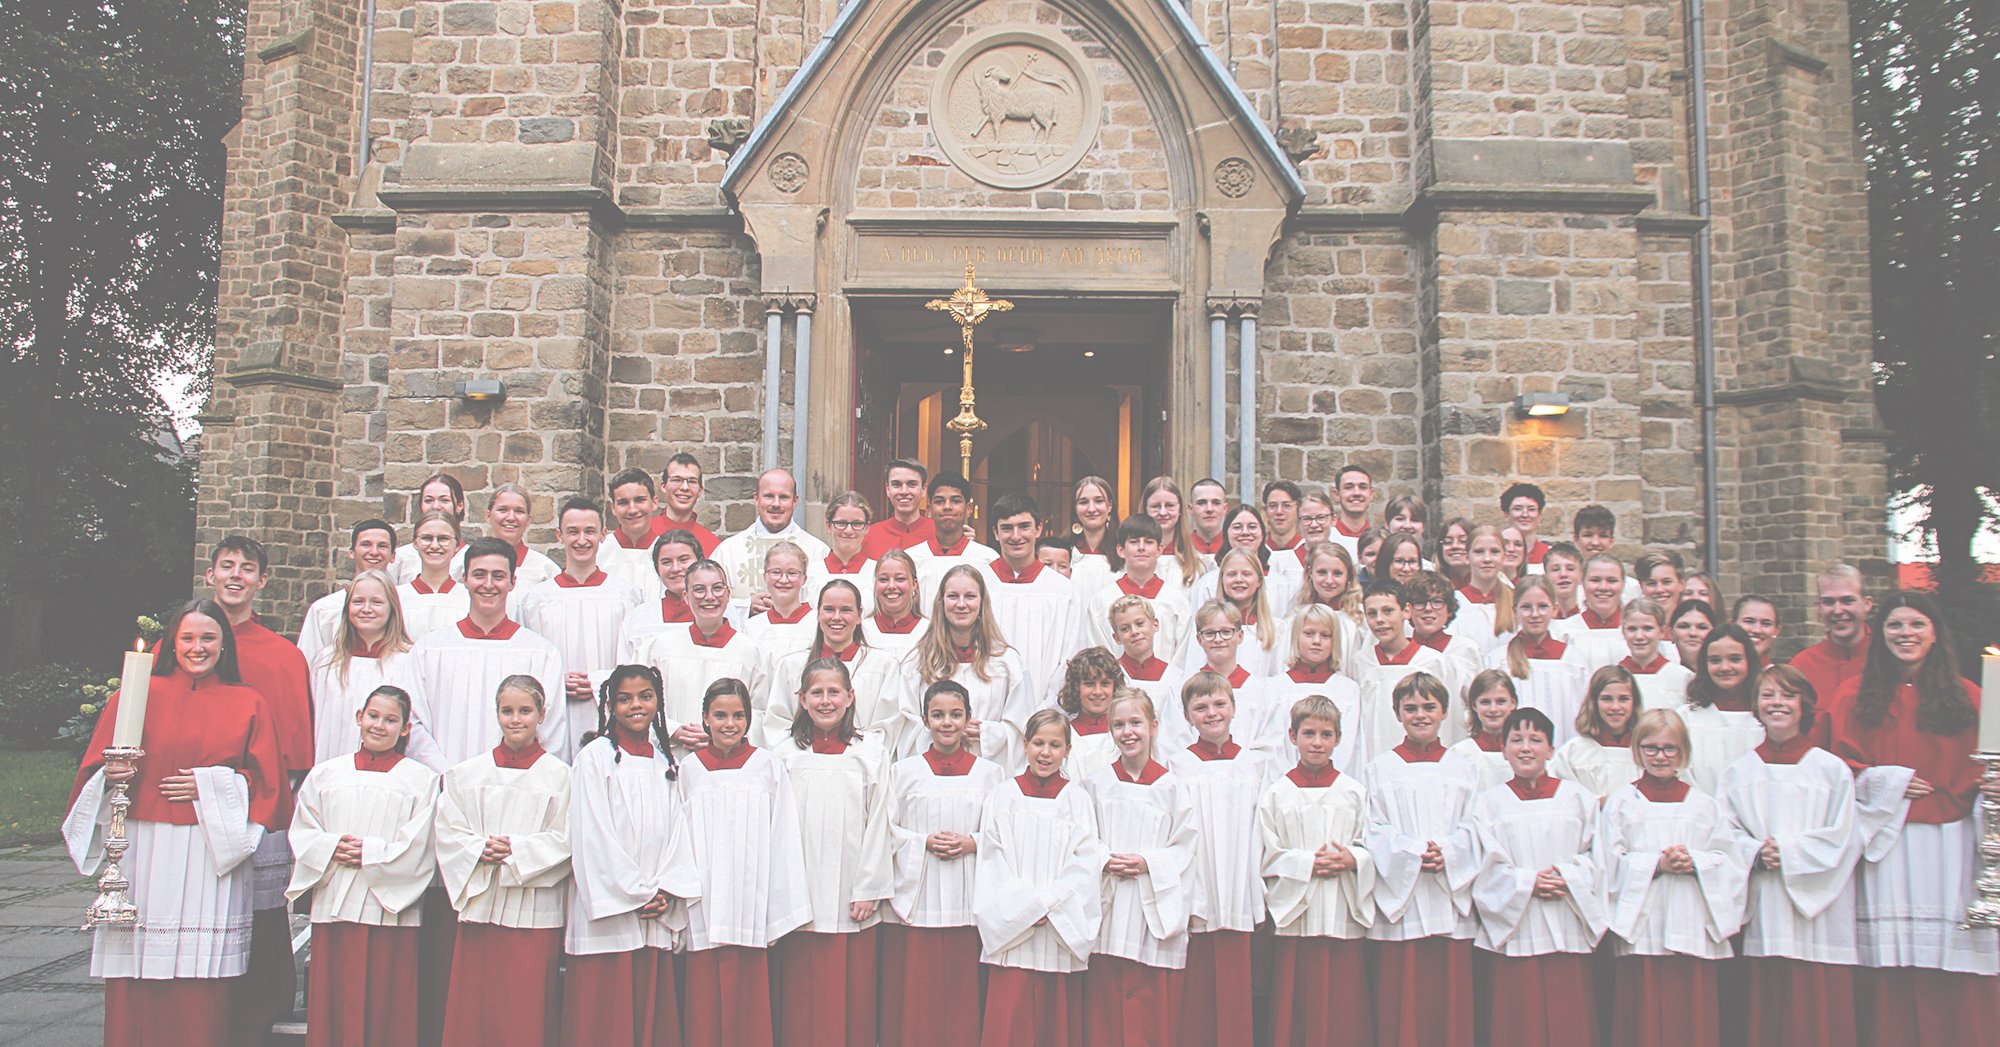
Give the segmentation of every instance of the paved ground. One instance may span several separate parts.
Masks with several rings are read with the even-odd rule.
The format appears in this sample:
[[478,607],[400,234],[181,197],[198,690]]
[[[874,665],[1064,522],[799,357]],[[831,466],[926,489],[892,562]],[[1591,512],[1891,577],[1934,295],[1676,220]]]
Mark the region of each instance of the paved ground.
[[0,852],[0,1046],[85,1047],[102,1043],[102,989],[87,976],[91,936],[79,930],[84,909],[95,897],[95,885],[77,875],[60,845],[15,847]]

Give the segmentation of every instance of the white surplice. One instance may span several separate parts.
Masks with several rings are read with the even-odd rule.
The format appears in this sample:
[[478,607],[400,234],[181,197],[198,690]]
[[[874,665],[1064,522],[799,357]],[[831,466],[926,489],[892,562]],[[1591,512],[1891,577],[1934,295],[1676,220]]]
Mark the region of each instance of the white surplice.
[[[1262,874],[1267,908],[1279,936],[1353,939],[1366,936],[1376,916],[1372,896],[1376,879],[1375,862],[1367,846],[1367,794],[1355,775],[1339,774],[1329,786],[1306,788],[1283,775],[1268,787],[1259,803],[1257,819],[1262,842]],[[1354,869],[1331,876],[1313,875],[1315,853],[1330,843],[1348,848],[1356,862]]]
[[[1040,707],[1032,690],[1021,653],[1010,647],[987,659],[987,679],[982,681],[971,663],[959,664],[951,678],[966,688],[970,698],[971,718],[980,724],[979,755],[1000,765],[1003,772],[1018,773],[1024,764],[1024,732],[1027,719]],[[906,656],[896,674],[904,685],[900,702],[904,719],[899,746],[900,755],[919,753],[932,746],[931,736],[922,719],[921,703],[926,684],[918,670],[916,651]]]
[[[1592,848],[1599,811],[1596,797],[1574,782],[1558,781],[1555,795],[1546,799],[1521,800],[1507,782],[1484,790],[1475,798],[1470,819],[1483,863],[1473,885],[1473,899],[1480,917],[1475,943],[1479,948],[1513,957],[1592,952],[1608,926]],[[1566,897],[1545,900],[1534,895],[1536,875],[1553,866],[1568,885]]]
[[696,866],[701,884],[699,900],[689,903],[686,948],[695,952],[723,945],[765,949],[788,932],[810,924],[814,914],[798,808],[783,759],[766,749],[755,749],[741,768],[710,770],[696,756],[683,761],[682,783]]
[[[1751,869],[1743,929],[1742,955],[1851,965],[1859,962],[1855,924],[1855,893],[1851,888],[1854,869],[1860,858],[1862,841],[1857,823],[1853,776],[1842,760],[1815,747],[1795,764],[1768,763],[1754,749],[1740,756],[1724,773],[1718,799],[1740,861]],[[1754,860],[1765,839],[1778,842],[1780,869],[1764,870]]]
[[[309,890],[312,894],[312,923],[352,923],[375,926],[410,927],[421,925],[421,899],[436,871],[432,841],[438,774],[414,759],[404,758],[385,771],[360,770],[356,763],[368,754],[343,754],[317,763],[299,787],[295,812],[288,834],[295,861],[285,897],[294,903]],[[362,840],[361,864],[358,868],[334,862],[334,853],[343,835]]]
[[[1652,673],[1634,673],[1633,677],[1638,687],[1641,710],[1668,709],[1684,713],[1687,685],[1694,675],[1692,671],[1671,661]],[[1673,648],[1669,645],[1661,647],[1662,653],[1669,653]]]
[[[1173,652],[1181,649],[1187,641],[1192,627],[1192,608],[1186,590],[1159,577],[1160,587],[1154,596],[1146,598],[1159,624],[1154,643],[1156,652]],[[1080,621],[1083,637],[1079,647],[1100,646],[1116,654],[1124,649],[1115,641],[1109,618],[1110,607],[1127,594],[1121,583],[1128,579],[1122,571],[1108,584],[1099,588],[1081,610]]]
[[1556,730],[1551,742],[1559,749],[1577,735],[1575,721],[1588,691],[1588,680],[1581,664],[1572,657],[1572,649],[1566,647],[1562,657],[1557,659],[1527,658],[1528,674],[1526,678],[1512,677],[1506,642],[1489,653],[1485,668],[1509,673],[1518,696],[1518,707],[1538,709],[1548,716]]
[[821,563],[830,551],[827,544],[800,526],[796,513],[783,530],[770,531],[760,518],[747,529],[723,539],[710,556],[727,571],[733,598],[747,600],[765,592],[764,572],[765,558],[771,547],[782,541],[788,541],[800,547],[805,554],[809,573],[812,565]]
[[[521,599],[519,619],[523,625],[555,645],[566,673],[601,673],[617,666],[619,632],[626,614],[639,605],[643,596],[638,589],[607,574],[599,584],[567,586],[553,578],[534,587]],[[569,752],[579,751],[585,735],[596,728],[595,699],[568,701]],[[548,695],[550,703],[559,699],[556,694]]]
[[[1742,924],[1750,871],[1716,800],[1694,788],[1679,802],[1653,802],[1630,782],[1613,791],[1604,803],[1598,848],[1614,955],[1683,955],[1719,960],[1733,955],[1729,939]],[[1657,869],[1662,851],[1675,844],[1685,848],[1695,864],[1693,875],[1663,873]]]
[[[818,933],[849,933],[873,926],[881,920],[892,892],[891,844],[888,823],[888,756],[877,736],[864,734],[840,753],[820,753],[788,741],[769,750],[781,755],[789,773],[800,825],[812,919],[803,929]],[[850,904],[858,902],[884,902],[866,920],[858,922],[851,917]]]
[[1297,763],[1297,752],[1289,737],[1292,707],[1301,699],[1319,694],[1331,700],[1341,716],[1341,735],[1332,755],[1332,765],[1344,774],[1359,773],[1367,762],[1363,755],[1363,733],[1362,691],[1352,679],[1337,673],[1322,683],[1299,683],[1286,672],[1270,677],[1252,678],[1236,694],[1237,711],[1233,734],[1247,748],[1254,748],[1269,754],[1277,774]]
[[[331,648],[335,641],[344,615],[348,588],[344,585],[310,604],[302,620],[296,644],[308,663],[312,663],[320,652]],[[315,750],[316,755],[324,757],[324,753]]]
[[[897,753],[905,723],[901,706],[904,684],[899,675],[904,664],[893,654],[863,645],[847,665],[852,687],[856,730],[876,736],[889,754]],[[799,713],[799,691],[805,665],[814,659],[810,650],[799,649],[788,652],[773,662],[766,682],[761,723],[755,730],[765,747],[777,748],[790,745],[792,726]]]
[[[647,753],[626,752],[607,737],[593,740],[580,751],[571,774],[569,836],[571,872],[564,952],[573,955],[619,953],[644,948],[673,949],[688,924],[688,914],[705,892],[696,864],[697,848],[690,834],[690,818],[678,783],[668,780],[668,758],[656,745],[646,745]],[[664,890],[672,900],[663,916],[641,918],[637,912]]]
[[[443,773],[433,830],[440,882],[445,887],[460,921],[514,928],[552,928],[564,926],[571,865],[570,827],[571,769],[553,755],[544,753],[528,768],[501,767],[490,753],[466,761]],[[490,837],[507,836],[511,855],[501,863],[481,863],[480,858]]]
[[989,795],[982,817],[972,910],[981,936],[981,962],[997,966],[1056,973],[1084,971],[1097,944],[1103,912],[1101,874],[1109,853],[1097,833],[1096,808],[1087,789],[1071,781],[1053,798],[1029,797],[1015,779],[1006,779]]
[[1000,555],[997,551],[969,538],[956,554],[940,554],[933,551],[929,541],[920,543],[905,550],[916,564],[920,606],[927,610],[935,606],[936,597],[945,575],[955,566],[968,565],[983,571]]
[[1446,762],[1462,763],[1478,781],[1478,792],[1502,783],[1512,777],[1511,767],[1506,763],[1503,752],[1482,750],[1474,738],[1467,738],[1452,745],[1445,756]]
[[761,654],[741,632],[734,632],[723,645],[712,647],[695,642],[694,623],[675,623],[649,639],[639,661],[659,669],[663,679],[662,712],[669,732],[701,723],[703,697],[708,687],[719,679],[734,678],[744,682],[752,698],[752,733],[760,729],[754,718],[763,711],[753,707],[764,692],[760,672]]
[[1081,648],[1082,616],[1071,581],[1051,569],[1041,569],[1030,582],[1002,582],[990,563],[982,568],[995,623],[1010,647],[1020,650],[1029,675],[1029,686],[1040,707],[1052,707],[1063,683],[1068,660]]
[[1562,745],[1548,765],[1549,774],[1579,784],[1595,796],[1601,799],[1638,779],[1642,772],[1628,745],[1607,746],[1590,737],[1577,736]]
[[315,755],[321,760],[353,753],[360,748],[360,731],[356,718],[371,692],[383,685],[397,686],[412,695],[412,724],[405,754],[436,771],[448,766],[427,724],[415,717],[416,695],[421,685],[416,676],[415,663],[407,651],[378,658],[350,657],[344,682],[333,663],[334,651],[326,648],[310,661],[310,691],[315,720]]
[[1232,759],[1204,760],[1185,748],[1171,753],[1166,765],[1190,797],[1196,826],[1195,853],[1191,868],[1191,930],[1251,932],[1265,913],[1261,874],[1262,844],[1257,821],[1258,803],[1268,785],[1282,772],[1270,754],[1246,746]]
[[[1397,745],[1407,736],[1395,712],[1393,697],[1396,685],[1412,673],[1423,672],[1443,681],[1450,671],[1445,655],[1437,650],[1411,641],[1416,650],[1406,664],[1385,664],[1380,660],[1378,644],[1368,644],[1349,662],[1342,665],[1342,673],[1355,680],[1359,688],[1359,716],[1353,725],[1343,721],[1343,735],[1355,734],[1356,768],[1363,767],[1377,755]],[[1450,737],[1448,725],[1445,737]]]
[[1095,806],[1099,832],[1108,854],[1136,854],[1145,859],[1149,871],[1130,877],[1102,874],[1103,919],[1094,949],[1097,954],[1124,958],[1148,966],[1179,970],[1185,966],[1191,908],[1195,900],[1194,867],[1197,831],[1191,796],[1182,779],[1169,771],[1150,785],[1122,781],[1114,768],[1098,771],[1083,783]]
[[1909,799],[1904,793],[1913,774],[1910,768],[1886,765],[1868,768],[1857,775],[1856,792],[1867,827],[1864,857],[1856,875],[1857,939],[1861,964],[1871,967],[1909,967],[1988,976],[2000,974],[2000,933],[1991,928],[1967,928],[1962,925],[1968,906],[1977,899],[1978,851],[1984,827],[1977,800],[1967,817],[1948,823],[1908,823]]
[[448,590],[440,592],[419,592],[409,581],[399,584],[397,591],[406,633],[413,643],[437,629],[450,626],[469,615],[469,593],[461,583],[453,582]]
[[1674,710],[1682,717],[1690,736],[1689,765],[1682,771],[1682,777],[1697,788],[1720,798],[1723,792],[1722,782],[1726,771],[1739,759],[1765,740],[1764,728],[1752,713],[1720,710],[1712,706],[1702,707],[1684,705]]
[[[1474,764],[1450,757],[1434,762],[1411,762],[1392,750],[1375,756],[1365,772],[1368,807],[1367,845],[1375,868],[1373,898],[1378,914],[1368,936],[1375,940],[1404,941],[1442,935],[1465,940],[1473,939],[1477,926],[1469,890],[1479,868],[1479,856],[1468,818],[1473,799],[1481,788]],[[1442,872],[1424,872],[1422,859],[1430,841],[1436,841],[1446,861]]]
[[416,643],[409,654],[419,686],[412,694],[414,719],[427,725],[447,767],[490,751],[502,741],[496,713],[497,688],[509,675],[531,675],[543,686],[546,699],[545,717],[537,733],[543,748],[563,759],[570,755],[569,702],[564,699],[565,669],[555,645],[525,627],[506,640],[470,638],[455,624],[435,630]]
[[[969,771],[962,775],[937,775],[924,753],[897,760],[890,771],[889,823],[893,848],[893,911],[896,922],[918,927],[960,927],[974,924],[975,878],[985,841],[982,820],[989,796],[1008,780],[996,762],[975,758]],[[976,847],[971,855],[947,860],[928,851],[927,838],[938,832],[956,832],[973,838]]]

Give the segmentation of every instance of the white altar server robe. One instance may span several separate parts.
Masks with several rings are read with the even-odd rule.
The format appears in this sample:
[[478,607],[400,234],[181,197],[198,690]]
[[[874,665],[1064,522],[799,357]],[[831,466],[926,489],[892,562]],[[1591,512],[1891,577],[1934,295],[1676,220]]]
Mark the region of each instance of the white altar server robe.
[[[356,765],[373,755],[350,753],[324,760],[314,766],[299,787],[294,817],[288,833],[294,861],[286,896],[290,902],[312,891],[311,920],[315,923],[343,922],[377,926],[410,927],[421,925],[420,902],[436,871],[432,840],[438,774],[414,759],[402,758],[385,771],[363,770]],[[332,856],[343,835],[362,839],[362,865],[358,868],[336,863]]]
[[1289,737],[1291,711],[1296,702],[1311,695],[1322,695],[1332,701],[1341,716],[1341,736],[1332,755],[1332,765],[1344,774],[1360,773],[1366,762],[1363,757],[1361,691],[1355,681],[1338,673],[1321,682],[1303,682],[1287,671],[1274,676],[1253,678],[1236,692],[1237,710],[1233,732],[1240,743],[1268,754],[1274,766],[1274,777],[1297,763],[1297,752]]
[[[1714,799],[1692,787],[1680,802],[1653,802],[1635,784],[1627,783],[1611,793],[1604,804],[1599,848],[1614,955],[1683,955],[1719,960],[1733,955],[1729,939],[1742,924],[1750,874],[1741,849],[1731,844],[1732,830],[1723,820],[1721,807]],[[1671,845],[1684,846],[1695,863],[1694,875],[1667,874],[1657,870],[1661,852]]]
[[812,565],[821,563],[831,550],[824,542],[804,529],[795,516],[783,530],[773,532],[759,519],[747,529],[725,538],[716,546],[711,557],[727,571],[733,597],[746,601],[765,591],[764,562],[769,549],[780,541],[789,541],[799,546],[806,555],[809,575]]
[[338,634],[345,608],[348,587],[344,585],[310,604],[303,618],[298,635],[297,646],[309,664],[313,662],[317,654],[332,647]]
[[1617,626],[1594,628],[1585,623],[1583,612],[1570,617],[1550,622],[1550,632],[1553,637],[1569,645],[1573,658],[1582,668],[1586,682],[1597,669],[1616,664],[1630,653],[1621,629]]
[[[1551,742],[1559,748],[1576,736],[1575,721],[1587,692],[1587,676],[1581,664],[1573,659],[1572,650],[1566,646],[1559,658],[1527,658],[1529,673],[1525,679],[1516,677],[1512,680],[1519,698],[1519,708],[1537,708],[1549,717],[1556,730]],[[1485,667],[1511,673],[1506,644],[1502,644],[1489,653]]]
[[406,651],[378,658],[351,657],[344,682],[333,663],[334,652],[330,647],[312,658],[309,671],[311,700],[315,721],[315,755],[322,761],[337,756],[352,754],[360,748],[360,731],[355,717],[375,688],[386,685],[399,687],[412,695],[413,721],[404,754],[437,771],[449,766],[427,724],[414,718],[415,696],[421,686],[410,651]]
[[[667,780],[667,756],[654,744],[641,753],[622,750],[608,737],[594,740],[580,751],[571,774],[569,841],[572,849],[568,918],[564,951],[571,955],[618,953],[644,948],[672,949],[686,923],[687,909],[703,891],[696,871],[686,811],[676,782]],[[663,890],[673,899],[665,915],[642,919],[637,912]]]
[[1446,756],[1445,761],[1464,765],[1478,781],[1477,793],[1506,781],[1512,776],[1511,767],[1506,763],[1503,752],[1483,750],[1475,739],[1467,738],[1452,745]]
[[[1366,792],[1355,775],[1339,774],[1328,787],[1302,788],[1286,774],[1270,785],[1259,802],[1257,819],[1262,841],[1262,868],[1265,902],[1279,936],[1363,938],[1376,917],[1372,896],[1376,876],[1374,860],[1366,845]],[[1325,878],[1312,875],[1314,853],[1331,842],[1348,848],[1357,862],[1353,870]]]
[[[1378,914],[1368,936],[1376,940],[1405,941],[1437,936],[1468,940],[1474,937],[1477,925],[1469,889],[1479,870],[1479,855],[1468,819],[1472,801],[1481,788],[1474,765],[1448,756],[1436,762],[1412,762],[1393,750],[1376,755],[1365,772],[1368,807],[1367,843],[1375,871],[1373,899]],[[1424,872],[1421,863],[1429,841],[1436,841],[1446,861],[1443,872]]]
[[1161,576],[1155,576],[1159,584],[1151,597],[1132,585],[1122,571],[1109,583],[1097,589],[1084,606],[1081,614],[1082,640],[1078,647],[1101,646],[1117,655],[1124,650],[1115,640],[1109,618],[1110,607],[1129,593],[1147,599],[1159,624],[1154,643],[1156,652],[1173,652],[1181,650],[1188,641],[1192,623],[1192,607],[1186,590]]
[[[1852,966],[1860,961],[1856,940],[1854,870],[1861,856],[1862,840],[1857,823],[1853,776],[1846,764],[1823,749],[1813,748],[1795,764],[1767,762],[1755,749],[1739,757],[1724,774],[1719,802],[1743,864],[1751,868],[1743,928],[1742,954],[1751,957],[1779,957]],[[1754,858],[1765,839],[1777,841],[1782,866],[1776,871],[1759,868]]]
[[1008,645],[1020,651],[1029,676],[1029,687],[1040,707],[1053,707],[1063,682],[1068,661],[1081,647],[1082,626],[1080,607],[1070,580],[1037,564],[1030,581],[1004,581],[990,563],[982,567],[995,621]]
[[[857,731],[876,736],[888,754],[896,754],[905,722],[902,713],[901,662],[893,654],[863,645],[847,665],[852,686]],[[764,746],[777,749],[791,744],[792,724],[800,714],[798,695],[805,666],[814,659],[812,650],[796,649],[775,660],[766,682],[761,726],[752,725]]]
[[880,923],[886,906],[879,906],[864,922],[851,919],[851,902],[886,902],[892,895],[892,868],[888,813],[888,757],[878,737],[864,734],[840,753],[820,753],[788,741],[769,750],[781,754],[790,775],[800,826],[812,920],[803,929],[818,933],[851,933]]
[[1977,900],[1978,850],[1984,826],[1977,801],[1967,817],[1948,823],[1908,823],[1910,801],[1905,791],[1915,772],[1907,767],[1880,764],[1857,773],[1856,794],[1864,830],[1864,858],[1857,871],[1857,935],[1862,964],[1871,967],[1911,967],[1988,976],[2000,974],[2000,937],[1991,928],[1966,928],[1962,919],[1969,905]]
[[1600,800],[1639,778],[1642,772],[1628,745],[1602,745],[1594,738],[1577,736],[1562,745],[1549,764],[1548,772],[1557,778],[1577,783]]
[[1370,759],[1400,743],[1407,736],[1395,713],[1393,695],[1396,685],[1413,672],[1424,672],[1443,681],[1449,672],[1446,656],[1433,648],[1412,642],[1408,660],[1399,664],[1385,662],[1379,644],[1368,644],[1350,661],[1343,664],[1341,672],[1358,683],[1360,715],[1351,726],[1344,718],[1342,725],[1343,741],[1350,732],[1356,736],[1355,768],[1365,767]]
[[[1592,849],[1599,812],[1596,798],[1576,783],[1558,780],[1555,795],[1545,799],[1522,800],[1506,782],[1483,791],[1474,799],[1471,822],[1483,864],[1473,884],[1473,898],[1480,917],[1475,943],[1479,948],[1514,957],[1592,952],[1606,929],[1606,914]],[[1554,866],[1567,884],[1567,896],[1555,899],[1535,898],[1533,884],[1540,871]]]
[[1682,777],[1696,787],[1720,798],[1724,791],[1722,783],[1728,769],[1765,740],[1763,727],[1751,712],[1722,710],[1711,706],[1683,705],[1675,710],[1683,719],[1690,737],[1689,765],[1682,771]]
[[[761,657],[751,640],[725,623],[711,639],[721,638],[727,628],[727,639],[717,646],[696,642],[693,623],[675,623],[651,638],[640,660],[659,669],[663,679],[662,712],[670,733],[684,726],[700,726],[703,697],[708,687],[719,679],[734,678],[746,683],[754,706],[764,691],[760,673]],[[753,708],[752,732],[759,730],[755,720],[764,710]]]
[[619,623],[616,645],[616,664],[637,664],[643,662],[643,656],[652,638],[680,624],[666,621],[662,597],[653,597],[642,601],[628,610]]
[[[1024,661],[1017,650],[1010,647],[987,659],[987,679],[982,681],[971,663],[960,664],[951,678],[966,688],[970,699],[972,719],[980,724],[979,755],[999,764],[1004,772],[1018,773],[1024,765],[1024,732],[1027,719],[1040,706],[1031,688]],[[901,704],[904,722],[899,748],[902,755],[920,753],[932,745],[929,729],[923,724],[921,708],[922,695],[927,685],[917,669],[917,657],[914,651],[903,660],[898,675],[903,684]]]
[[[896,922],[919,927],[958,927],[974,925],[976,876],[986,843],[982,820],[989,796],[1008,780],[997,763],[975,757],[968,773],[961,775],[938,775],[923,753],[896,761],[890,772],[889,822],[893,848],[893,890],[891,905]],[[974,854],[947,861],[928,851],[927,838],[938,832],[957,832],[974,838]]]
[[[1181,701],[1182,689],[1190,673],[1178,666],[1158,661],[1156,655],[1154,668],[1159,671],[1158,679],[1148,680],[1134,676],[1124,657],[1119,660],[1121,678],[1126,686],[1146,694],[1152,701],[1159,719],[1156,747],[1161,752],[1176,751],[1195,740],[1196,733],[1187,723]],[[1047,705],[1054,706],[1057,696],[1051,695]]]
[[414,645],[409,654],[419,686],[412,692],[414,720],[427,725],[447,768],[490,750],[501,743],[495,700],[500,682],[517,673],[532,676],[542,685],[546,698],[546,714],[537,734],[544,749],[562,759],[570,754],[569,702],[564,699],[565,670],[559,653],[549,641],[527,628],[518,628],[506,639],[468,638],[457,624],[436,630]]
[[[1668,659],[1661,667],[1650,673],[1634,671],[1633,676],[1638,687],[1641,710],[1646,711],[1657,709],[1670,709],[1681,711],[1686,702],[1686,686],[1694,675],[1692,671]],[[1628,661],[1625,668],[1632,669]]]
[[[606,673],[617,665],[619,631],[625,616],[642,602],[640,590],[599,570],[593,577],[594,584],[567,585],[555,578],[537,585],[522,598],[519,616],[522,624],[555,645],[566,673]],[[585,735],[596,728],[595,700],[569,702],[568,719],[570,753],[580,750]],[[550,693],[550,703],[559,697]]]
[[1029,797],[1016,779],[1006,779],[990,794],[981,818],[982,834],[976,856],[973,910],[982,941],[981,962],[998,966],[1055,973],[1084,971],[1099,937],[1103,908],[1101,891],[1102,869],[1110,854],[1098,836],[1095,806],[1088,790],[1070,781],[1054,798]]
[[932,608],[944,575],[958,565],[969,565],[983,571],[999,556],[998,551],[968,538],[956,553],[943,552],[933,546],[931,541],[920,543],[905,550],[916,564],[920,606],[927,611]]
[[[433,832],[441,885],[445,887],[460,921],[514,928],[551,928],[564,926],[571,865],[570,828],[571,768],[545,751],[527,768],[501,767],[490,753],[463,762],[443,773]],[[503,863],[482,863],[480,859],[489,837],[507,836],[512,853]]]
[[710,769],[697,755],[682,762],[682,786],[700,884],[699,899],[689,902],[686,948],[696,952],[720,946],[767,948],[785,934],[812,923],[814,914],[798,806],[783,759],[767,749],[754,749],[741,767]]
[[1232,759],[1204,760],[1187,748],[1171,753],[1167,765],[1190,797],[1196,828],[1191,880],[1190,931],[1253,931],[1265,913],[1261,875],[1262,843],[1257,820],[1258,802],[1269,783],[1279,775],[1279,767],[1268,753],[1245,747]]
[[1108,731],[1087,735],[1077,734],[1072,721],[1071,750],[1063,765],[1062,774],[1073,783],[1079,783],[1086,780],[1099,769],[1107,769],[1117,760],[1118,754],[1115,742]]
[[412,582],[406,581],[398,585],[397,591],[406,633],[413,644],[436,629],[449,626],[467,617],[469,613],[469,596],[464,586],[455,581],[448,581],[446,587],[437,591],[419,591]]
[[1100,883],[1105,909],[1094,952],[1123,958],[1148,966],[1177,970],[1185,967],[1189,922],[1196,889],[1194,863],[1197,830],[1191,795],[1183,779],[1169,771],[1147,786],[1119,779],[1115,767],[1094,773],[1084,784],[1095,806],[1099,831],[1109,854],[1138,854],[1145,859],[1149,871],[1130,878],[1103,872]]

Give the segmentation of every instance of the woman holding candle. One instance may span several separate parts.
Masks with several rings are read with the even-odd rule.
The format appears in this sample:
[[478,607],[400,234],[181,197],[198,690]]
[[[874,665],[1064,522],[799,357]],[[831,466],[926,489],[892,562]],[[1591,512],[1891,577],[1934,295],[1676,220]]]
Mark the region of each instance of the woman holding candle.
[[[233,639],[224,611],[210,600],[187,602],[169,618],[149,676],[128,676],[101,716],[76,779],[63,832],[72,857],[86,876],[98,872],[111,813],[107,785],[123,781],[132,799],[125,826],[131,848],[121,866],[138,912],[138,923],[96,927],[90,974],[106,980],[104,1042],[108,1045],[169,1042],[210,1045],[228,1040],[231,989],[248,967],[252,903],[251,856],[263,835],[289,813],[291,799],[269,714],[260,695],[239,683]],[[102,750],[111,745],[144,747],[139,761],[106,764]]]
[[1859,987],[1864,1040],[1921,1045],[1949,1043],[2000,1021],[2000,930],[1961,928],[1966,907],[1975,897],[1980,826],[1974,806],[1980,792],[2000,798],[2000,780],[1980,780],[1980,765],[1971,759],[1979,736],[1981,689],[1959,675],[1957,655],[1932,597],[1903,591],[1885,599],[1876,614],[1863,675],[1842,687],[1830,706],[1832,751],[1857,770],[1856,790],[1867,844],[1858,874],[1858,941],[1862,965],[1874,969]]

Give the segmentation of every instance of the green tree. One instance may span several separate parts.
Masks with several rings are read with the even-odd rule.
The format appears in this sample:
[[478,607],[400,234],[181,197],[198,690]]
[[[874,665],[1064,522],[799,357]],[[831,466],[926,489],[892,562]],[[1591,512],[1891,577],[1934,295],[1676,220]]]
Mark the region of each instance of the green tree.
[[1976,629],[1969,638],[1989,642],[1992,619],[1971,548],[1987,516],[1982,491],[2000,492],[2000,431],[1996,431],[1996,274],[2000,274],[2000,78],[1994,75],[1994,55],[2000,55],[2000,5],[1988,0],[1851,0],[1858,121],[1868,163],[1878,403],[1892,433],[1892,465],[1904,485],[1921,487],[1928,516],[1922,527],[1938,548],[1940,595]]
[[40,658],[45,605],[86,588],[121,605],[104,609],[109,622],[159,602],[159,588],[183,580],[192,531],[192,470],[172,436],[173,407],[160,392],[165,384],[190,403],[204,398],[213,338],[225,134],[239,119],[243,5],[225,0],[38,0],[0,4],[0,189],[0,445],[0,517],[0,605],[10,609],[12,635],[3,652],[17,662]]

